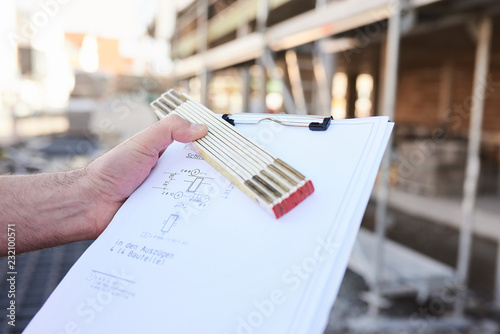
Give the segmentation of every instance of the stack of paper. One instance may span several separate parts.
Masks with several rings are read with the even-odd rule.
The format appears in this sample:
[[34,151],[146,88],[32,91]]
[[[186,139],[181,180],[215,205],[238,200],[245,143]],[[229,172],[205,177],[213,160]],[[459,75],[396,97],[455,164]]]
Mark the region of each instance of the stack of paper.
[[150,175],[121,208],[103,234],[93,243],[72,268],[28,326],[26,333],[124,333],[322,333],[344,274],[356,236],[393,125],[384,117],[334,121],[326,132],[318,132],[266,123],[238,127],[312,180],[317,191],[279,221],[270,216],[225,179],[186,144],[175,143],[167,149]]

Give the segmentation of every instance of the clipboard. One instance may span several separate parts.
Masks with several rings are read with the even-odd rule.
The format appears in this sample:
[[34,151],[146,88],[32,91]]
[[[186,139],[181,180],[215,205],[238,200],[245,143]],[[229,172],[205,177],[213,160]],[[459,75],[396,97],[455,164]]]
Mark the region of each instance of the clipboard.
[[[248,210],[250,200],[235,188],[185,144],[174,142],[161,157],[149,176],[122,206],[106,229],[75,264],[25,330],[27,334],[45,332],[59,333],[70,329],[87,333],[190,333],[223,334],[248,333],[273,334],[277,333],[320,334],[324,332],[332,305],[335,300],[379,166],[393,126],[385,116],[360,119],[336,120],[334,131],[313,132],[293,127],[282,127],[265,145],[318,181],[315,196],[278,221],[261,210]],[[249,136],[256,137],[259,131],[271,131],[269,122],[237,126]],[[209,197],[205,202],[196,196],[196,192]]]
[[271,121],[286,126],[303,127],[307,127],[312,131],[326,131],[329,127],[333,118],[332,116],[302,115],[282,114],[260,113],[236,113],[234,114],[223,114],[222,118],[232,125],[241,124],[259,124],[260,122]]

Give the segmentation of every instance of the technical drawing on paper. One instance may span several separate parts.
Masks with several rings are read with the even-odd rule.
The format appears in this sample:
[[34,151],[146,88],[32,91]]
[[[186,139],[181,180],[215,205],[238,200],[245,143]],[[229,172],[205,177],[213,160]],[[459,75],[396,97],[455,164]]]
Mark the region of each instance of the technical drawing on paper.
[[183,220],[188,219],[193,213],[197,213],[208,205],[210,201],[217,197],[223,199],[227,199],[235,187],[232,183],[221,175],[216,174],[215,177],[199,169],[181,169],[176,172],[164,172],[165,180],[161,185],[151,187],[160,191],[161,195],[166,197],[169,206],[171,210],[167,219],[162,221],[160,230],[163,236],[170,234],[177,229],[176,225],[182,224]]
[[167,220],[165,221],[161,231],[167,233],[175,226],[178,219],[179,219],[179,215],[177,214],[171,214]]
[[153,189],[157,189],[161,190],[161,194],[174,199],[176,208],[186,208],[188,205],[196,208],[204,208],[214,196],[222,195],[225,199],[234,187],[229,181],[222,177],[218,179],[211,177],[205,172],[199,169],[182,169],[177,172],[163,172],[168,176],[162,185],[153,187]]

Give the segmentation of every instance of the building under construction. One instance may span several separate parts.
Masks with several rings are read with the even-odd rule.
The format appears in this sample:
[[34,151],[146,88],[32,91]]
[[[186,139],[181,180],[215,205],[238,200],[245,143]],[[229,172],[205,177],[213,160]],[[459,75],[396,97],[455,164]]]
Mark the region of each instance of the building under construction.
[[[500,304],[500,210],[500,114],[497,109],[500,102],[500,46],[495,42],[500,32],[500,5],[495,1],[436,1],[432,0],[384,1],[297,1],[293,0],[217,1],[201,0],[178,7],[175,32],[171,39],[171,55],[174,62],[173,81],[180,87],[219,112],[263,112],[330,115],[337,119],[388,114],[397,124],[385,167],[373,195],[374,223],[361,230],[349,267],[364,278],[369,288],[363,299],[369,303],[369,315],[377,315],[388,298],[413,294],[422,300],[437,295],[451,281],[456,286],[466,285],[470,278],[489,291],[491,306]],[[456,238],[453,255],[446,257],[429,241],[418,247],[413,240],[387,240],[387,231],[396,228],[386,207],[450,229],[449,238]],[[487,255],[489,266],[478,271],[478,259],[470,260],[475,238],[482,238],[497,244],[497,255],[493,246]],[[467,305],[467,298],[458,297],[450,305],[452,316],[463,315]],[[369,327],[377,323],[369,316],[361,323]]]
[[[147,37],[169,46],[169,72],[149,85],[144,83],[152,77],[146,71],[130,73],[139,66],[131,60],[108,57],[107,63],[114,72],[99,73],[77,72],[67,107],[61,112],[34,115],[37,120],[68,120],[70,135],[82,135],[91,149],[72,156],[68,169],[78,162],[73,157],[91,159],[106,149],[96,150],[99,140],[112,147],[143,124],[129,117],[130,128],[120,128],[125,104],[129,106],[133,96],[134,112],[138,109],[152,117],[148,103],[169,85],[185,92],[218,113],[277,113],[332,116],[337,119],[386,115],[396,123],[349,265],[348,271],[325,333],[499,333],[500,326],[500,88],[500,2],[494,0],[187,0],[168,7],[163,0],[146,33]],[[36,293],[19,297],[26,307],[20,315],[20,324],[26,324],[89,243],[81,243],[25,255],[23,288],[32,287]],[[17,143],[4,151],[26,172],[46,170],[32,167],[44,159],[28,150],[34,145]],[[18,68],[29,80],[37,81],[37,49],[25,43],[18,45]],[[83,35],[65,34],[72,56],[85,44]],[[114,41],[97,38],[100,45],[118,56],[118,47]],[[14,173],[19,169],[1,161],[0,173]],[[110,118],[114,124],[110,129],[93,131]],[[28,121],[27,117],[14,117],[13,128]],[[165,23],[175,16],[175,26],[166,34]],[[46,148],[46,152],[59,149],[55,145]],[[150,63],[141,67],[155,70]],[[0,322],[0,328],[8,328],[5,322]],[[110,93],[114,97],[103,102]]]

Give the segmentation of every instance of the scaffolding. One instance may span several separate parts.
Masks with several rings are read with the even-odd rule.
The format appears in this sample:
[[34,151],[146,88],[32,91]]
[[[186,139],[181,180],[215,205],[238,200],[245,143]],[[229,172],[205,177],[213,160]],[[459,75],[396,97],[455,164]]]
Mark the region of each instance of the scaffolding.
[[[464,188],[460,209],[458,260],[455,269],[386,239],[388,221],[387,206],[392,203],[389,176],[394,153],[390,144],[381,168],[381,176],[372,197],[376,200],[376,233],[361,231],[349,267],[364,277],[371,290],[365,297],[371,308],[368,317],[352,325],[359,330],[381,325],[379,310],[386,302],[385,297],[412,292],[424,299],[441,288],[445,281],[457,290],[458,296],[455,302],[453,315],[443,320],[449,325],[461,327],[468,324],[463,320],[467,294],[461,288],[467,284],[476,205],[479,172],[482,120],[492,36],[492,17],[500,12],[500,8],[496,1],[474,1],[464,0],[453,3],[442,0],[376,0],[368,1],[354,0],[330,1],[318,0],[310,3],[308,11],[287,17],[282,14],[270,25],[270,13],[295,4],[294,0],[250,0],[226,2],[226,7],[214,10],[212,1],[200,0],[192,8],[179,13],[180,19],[172,52],[175,65],[173,74],[178,83],[193,77],[201,77],[201,101],[207,102],[209,76],[215,71],[238,66],[244,83],[243,111],[248,111],[249,87],[249,64],[254,63],[261,68],[261,80],[265,82],[266,76],[282,82],[285,112],[295,114],[311,113],[304,89],[304,81],[298,63],[297,50],[305,50],[310,53],[317,93],[315,108],[328,114],[331,104],[331,79],[336,71],[336,55],[350,50],[356,52],[365,47],[356,34],[359,28],[376,27],[379,31],[370,36],[370,41],[381,43],[380,87],[377,91],[378,113],[394,119],[396,112],[396,101],[400,40],[404,35],[421,34],[437,27],[466,24],[476,39],[476,47],[471,114],[468,138]],[[497,241],[498,248],[494,302],[500,309],[500,228],[496,220],[497,235],[489,236]],[[284,58],[288,82],[280,72],[276,56]],[[423,209],[407,203],[398,207],[414,214]],[[432,22],[419,23],[418,16],[423,11],[433,18]],[[411,264],[417,264],[423,269],[416,280]],[[443,96],[452,79],[448,69],[448,86],[443,82]],[[259,100],[264,101],[265,85],[262,83]],[[451,8],[450,14],[442,14]],[[493,216],[491,226],[496,225]],[[415,198],[406,197],[409,202]],[[399,324],[396,319],[391,324]]]

